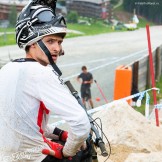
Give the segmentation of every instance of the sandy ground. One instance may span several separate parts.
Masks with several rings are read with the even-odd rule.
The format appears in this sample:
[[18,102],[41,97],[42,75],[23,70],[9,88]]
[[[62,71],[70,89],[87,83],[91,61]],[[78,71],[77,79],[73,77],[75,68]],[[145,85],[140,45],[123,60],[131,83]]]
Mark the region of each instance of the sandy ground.
[[[141,151],[134,149],[124,145],[111,145],[111,154],[109,158],[110,159],[106,161],[109,162],[110,161],[115,162],[124,162],[127,158],[130,153],[137,153],[141,152]],[[105,157],[101,156],[99,149],[98,151],[97,149],[98,153],[98,158],[99,162],[103,162],[107,159]],[[107,150],[109,150],[109,148],[107,145]]]
[[[130,106],[125,102],[114,102],[109,108],[102,111],[96,113],[93,117],[98,117],[102,119],[103,129],[110,143],[111,149],[111,153],[109,158],[106,162],[161,162],[162,160],[162,126],[157,127],[155,123],[155,119],[150,120],[146,119],[143,115],[136,111]],[[106,159],[106,158],[101,156],[100,151],[97,147],[98,158],[99,162],[105,162]],[[162,111],[160,111],[159,114],[159,119],[161,120]],[[110,145],[106,144],[106,148],[109,153],[109,146]]]

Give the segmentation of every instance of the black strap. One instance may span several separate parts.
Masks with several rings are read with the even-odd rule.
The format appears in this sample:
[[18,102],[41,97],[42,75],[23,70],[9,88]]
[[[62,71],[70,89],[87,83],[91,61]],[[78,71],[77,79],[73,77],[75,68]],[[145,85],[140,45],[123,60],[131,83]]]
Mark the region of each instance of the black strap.
[[62,73],[58,67],[54,62],[50,53],[50,52],[46,46],[42,41],[43,40],[40,40],[37,42],[39,46],[43,51],[46,55],[47,56],[50,63],[53,68],[58,74],[60,77],[62,74]]
[[37,61],[32,58],[20,58],[18,59],[12,60],[12,62],[35,62]]

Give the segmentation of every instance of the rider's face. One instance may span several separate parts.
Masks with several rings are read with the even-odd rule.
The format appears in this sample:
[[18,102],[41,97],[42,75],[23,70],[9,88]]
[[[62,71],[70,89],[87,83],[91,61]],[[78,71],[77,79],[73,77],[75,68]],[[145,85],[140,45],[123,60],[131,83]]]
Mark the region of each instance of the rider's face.
[[[54,62],[58,61],[57,60],[62,47],[61,48],[62,41],[63,43],[63,38],[57,35],[48,35],[50,36],[45,36],[42,40],[50,52],[51,55]],[[38,45],[39,44],[35,44],[35,50],[34,54],[35,52],[34,59],[36,60],[43,65],[45,65],[49,64],[49,61],[47,57]]]
[[57,60],[62,47],[61,48],[62,41],[63,43],[63,38],[57,35],[49,35],[51,36],[47,36],[43,38],[43,41],[49,50],[51,54],[53,61],[56,62]]

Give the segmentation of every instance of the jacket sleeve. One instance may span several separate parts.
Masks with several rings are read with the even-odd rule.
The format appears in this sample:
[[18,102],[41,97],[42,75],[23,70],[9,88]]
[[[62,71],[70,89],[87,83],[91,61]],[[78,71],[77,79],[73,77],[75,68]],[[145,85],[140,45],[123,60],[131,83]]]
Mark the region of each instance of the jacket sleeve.
[[53,133],[55,128],[57,127],[53,126],[50,126],[52,125],[47,124],[44,130],[44,136],[47,138],[58,140],[59,140],[59,136],[54,134],[55,133]]
[[43,79],[41,75],[37,82],[37,87],[39,95],[39,100],[43,102],[52,114],[53,113],[61,118],[66,121],[70,128],[68,132],[68,138],[63,150],[64,155],[69,156],[74,156],[82,144],[87,138],[89,134],[90,130],[90,123],[86,113],[84,109],[79,105],[77,101],[71,94],[64,84],[62,82],[58,76],[52,73],[54,72],[51,71],[47,71],[43,73]]

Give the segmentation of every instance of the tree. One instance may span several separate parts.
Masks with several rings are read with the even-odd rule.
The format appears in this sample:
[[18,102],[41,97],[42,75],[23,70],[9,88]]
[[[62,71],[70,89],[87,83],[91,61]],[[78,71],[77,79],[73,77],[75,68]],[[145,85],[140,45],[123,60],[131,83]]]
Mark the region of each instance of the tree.
[[110,3],[113,5],[117,5],[115,4],[119,3],[119,0],[110,0]]
[[60,5],[65,6],[66,6],[66,1],[64,0],[59,0],[57,1]]
[[70,11],[68,15],[67,14],[67,18],[68,22],[73,23],[77,23],[78,21],[78,15],[77,11]]
[[142,0],[124,0],[123,3],[124,9],[129,12],[131,12],[135,9],[136,9],[137,14],[143,16],[149,20],[154,22],[157,23],[162,24],[162,3],[158,0],[148,0],[150,1]]
[[9,19],[9,25],[10,27],[14,27],[16,23],[17,15],[16,5],[14,3],[11,7],[11,8],[8,19]]

